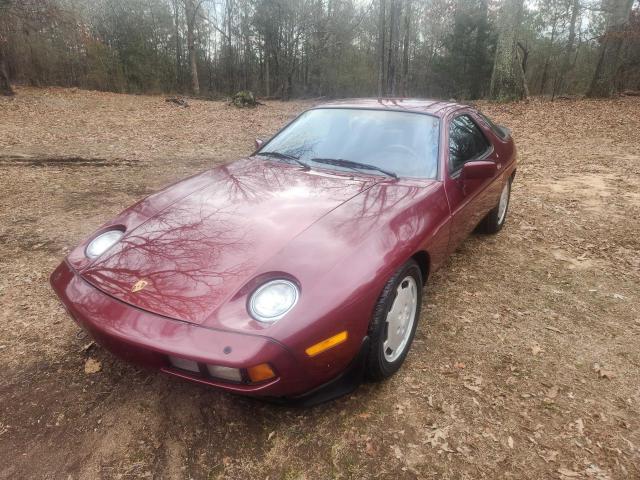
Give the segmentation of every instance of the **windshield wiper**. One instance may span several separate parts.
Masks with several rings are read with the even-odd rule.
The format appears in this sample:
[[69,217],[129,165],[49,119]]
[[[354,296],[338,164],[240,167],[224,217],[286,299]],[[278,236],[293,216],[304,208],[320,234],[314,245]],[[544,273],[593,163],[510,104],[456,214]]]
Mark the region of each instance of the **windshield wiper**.
[[326,164],[359,170],[361,169],[372,170],[378,171],[395,179],[398,179],[398,177],[395,173],[373,165],[358,162],[344,159],[320,158],[312,158],[311,161]]
[[257,155],[267,156],[276,158],[280,159],[293,160],[307,170],[309,170],[310,166],[295,156],[279,152],[273,151],[268,151],[266,152],[258,152]]

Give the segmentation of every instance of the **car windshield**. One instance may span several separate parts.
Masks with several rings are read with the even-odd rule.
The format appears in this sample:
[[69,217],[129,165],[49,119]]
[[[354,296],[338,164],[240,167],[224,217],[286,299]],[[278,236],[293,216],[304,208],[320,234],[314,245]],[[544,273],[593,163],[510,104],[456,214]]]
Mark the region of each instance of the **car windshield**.
[[432,179],[437,177],[439,126],[438,117],[408,112],[356,109],[324,108],[307,111],[267,143],[258,153],[285,161],[294,158],[310,166],[339,170],[358,170],[365,173],[380,174],[385,172],[401,177],[426,178]]

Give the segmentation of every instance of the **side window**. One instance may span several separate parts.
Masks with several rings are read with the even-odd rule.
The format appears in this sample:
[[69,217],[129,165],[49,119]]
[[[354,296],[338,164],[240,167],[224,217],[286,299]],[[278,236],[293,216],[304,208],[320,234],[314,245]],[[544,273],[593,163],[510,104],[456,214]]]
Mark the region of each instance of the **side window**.
[[449,164],[450,172],[456,172],[462,168],[463,164],[471,160],[477,159],[487,152],[490,146],[484,135],[479,128],[468,115],[462,115],[453,119],[449,128]]

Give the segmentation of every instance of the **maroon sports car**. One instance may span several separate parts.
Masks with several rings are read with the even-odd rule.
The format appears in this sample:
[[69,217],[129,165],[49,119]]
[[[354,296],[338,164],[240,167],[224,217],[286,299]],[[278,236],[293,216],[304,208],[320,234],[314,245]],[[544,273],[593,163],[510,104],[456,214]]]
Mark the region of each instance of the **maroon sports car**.
[[470,232],[478,227],[491,234],[503,228],[516,166],[516,151],[509,132],[469,106],[430,100],[373,99],[335,102],[312,108],[296,118],[249,157],[204,172],[170,186],[130,207],[81,243],[51,275],[51,284],[72,317],[107,349],[126,360],[179,377],[242,394],[309,403],[323,401],[352,389],[363,376],[376,381],[396,373],[409,351],[420,315],[423,284]]

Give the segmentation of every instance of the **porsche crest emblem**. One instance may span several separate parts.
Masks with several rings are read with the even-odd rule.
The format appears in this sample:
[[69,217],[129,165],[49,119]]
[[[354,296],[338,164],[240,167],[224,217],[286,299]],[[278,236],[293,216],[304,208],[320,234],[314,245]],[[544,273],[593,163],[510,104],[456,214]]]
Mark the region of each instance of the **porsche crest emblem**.
[[149,283],[145,280],[139,280],[133,285],[131,289],[131,293],[135,293],[140,291],[144,289],[148,284]]

